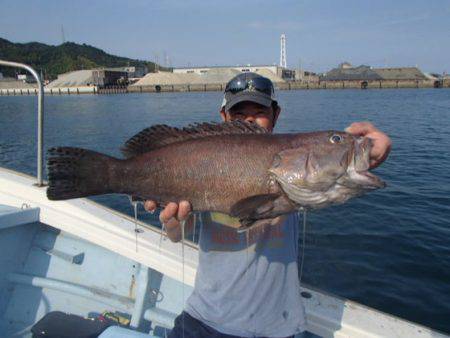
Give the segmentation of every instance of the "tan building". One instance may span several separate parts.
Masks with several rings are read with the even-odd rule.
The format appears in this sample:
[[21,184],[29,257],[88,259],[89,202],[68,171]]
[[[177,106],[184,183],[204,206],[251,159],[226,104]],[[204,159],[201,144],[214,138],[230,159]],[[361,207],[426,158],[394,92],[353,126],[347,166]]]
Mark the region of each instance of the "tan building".
[[384,68],[373,68],[369,66],[363,65],[356,67],[348,67],[349,63],[343,63],[320,77],[321,81],[374,81],[406,81],[427,80],[427,76],[416,67],[406,67]]

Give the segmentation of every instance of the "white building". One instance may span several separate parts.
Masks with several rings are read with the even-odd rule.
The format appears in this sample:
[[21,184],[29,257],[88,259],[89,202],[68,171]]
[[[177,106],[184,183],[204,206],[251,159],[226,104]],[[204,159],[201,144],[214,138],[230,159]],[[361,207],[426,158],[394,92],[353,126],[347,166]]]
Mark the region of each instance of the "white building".
[[218,66],[206,67],[208,66],[202,67],[188,67],[174,68],[173,71],[175,73],[190,73],[203,74],[207,73],[212,70],[236,70],[242,72],[257,72],[263,69],[269,70],[276,74],[278,70],[279,66],[273,65],[251,66],[249,65],[247,66]]
[[265,73],[269,72],[287,81],[295,79],[295,71],[291,70],[275,65],[248,65],[244,66],[224,66],[186,67],[174,68],[172,73],[188,73],[195,74],[204,75],[210,72],[225,72],[229,71],[248,72],[252,72],[259,73],[264,76]]

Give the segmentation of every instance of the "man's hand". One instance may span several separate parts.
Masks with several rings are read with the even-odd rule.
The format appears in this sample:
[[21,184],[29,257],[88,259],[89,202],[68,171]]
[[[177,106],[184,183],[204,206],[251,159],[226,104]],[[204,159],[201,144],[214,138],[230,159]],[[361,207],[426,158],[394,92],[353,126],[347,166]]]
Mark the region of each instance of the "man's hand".
[[373,146],[370,153],[370,168],[374,168],[378,166],[385,161],[389,154],[391,150],[392,143],[390,139],[387,135],[376,128],[372,123],[368,122],[355,122],[345,129],[347,133],[357,136],[361,136],[370,138],[373,142]]
[[[181,229],[180,225],[182,221],[187,221],[185,225],[185,232],[187,232],[192,228],[193,224],[191,224],[192,218],[188,218],[192,210],[190,203],[187,201],[182,201],[178,204],[173,202],[168,203],[164,209],[160,214],[160,220],[166,229],[167,235],[171,241],[175,242],[179,242],[181,239]],[[148,211],[153,212],[157,209],[157,204],[153,201],[149,201],[144,202],[144,208]]]

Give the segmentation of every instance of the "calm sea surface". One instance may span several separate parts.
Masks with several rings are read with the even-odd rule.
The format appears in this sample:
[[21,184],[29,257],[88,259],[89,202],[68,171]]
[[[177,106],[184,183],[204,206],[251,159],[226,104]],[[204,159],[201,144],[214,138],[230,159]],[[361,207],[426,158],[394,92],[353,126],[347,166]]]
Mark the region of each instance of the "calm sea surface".
[[[351,201],[344,205],[309,214],[308,220],[303,281],[310,285],[422,324],[450,333],[450,90],[415,90],[400,89],[396,90],[337,90],[287,91],[278,93],[282,112],[277,128],[277,132],[294,132],[327,129],[343,129],[353,121],[370,120],[392,137],[393,150],[389,159],[375,172],[388,182],[387,188]],[[119,147],[130,137],[145,127],[159,123],[181,126],[198,121],[219,121],[218,106],[221,101],[221,93],[165,93],[161,94],[135,94],[106,96],[64,96],[46,97],[45,105],[46,113],[45,147],[61,145],[80,146],[119,156]],[[0,165],[35,175],[36,97],[0,97]],[[131,208],[126,197],[109,195],[94,199],[130,215]],[[141,210],[140,218],[156,223],[156,215],[150,215]]]

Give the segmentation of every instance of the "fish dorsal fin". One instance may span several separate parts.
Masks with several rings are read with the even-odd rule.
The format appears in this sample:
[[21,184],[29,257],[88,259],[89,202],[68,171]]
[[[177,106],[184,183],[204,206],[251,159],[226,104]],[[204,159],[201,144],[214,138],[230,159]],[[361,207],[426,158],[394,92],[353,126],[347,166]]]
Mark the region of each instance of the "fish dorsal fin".
[[229,122],[219,123],[210,122],[208,123],[196,123],[183,128],[178,128],[165,125],[155,125],[143,130],[128,140],[122,149],[123,154],[128,158],[154,150],[174,143],[216,135],[243,134],[251,134],[268,133],[266,129],[256,124],[238,120]]

